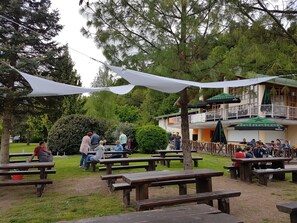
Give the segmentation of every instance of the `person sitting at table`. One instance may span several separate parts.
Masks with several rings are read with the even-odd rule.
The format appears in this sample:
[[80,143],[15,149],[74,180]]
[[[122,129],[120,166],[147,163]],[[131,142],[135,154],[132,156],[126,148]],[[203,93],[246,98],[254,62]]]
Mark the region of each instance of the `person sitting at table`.
[[254,156],[252,152],[252,148],[250,146],[246,146],[244,150],[245,152],[245,158],[253,158]]
[[[246,157],[245,152],[244,154],[242,150],[239,146],[239,148],[236,148],[235,152],[236,151],[233,156],[233,158],[244,158]],[[239,178],[240,175],[239,166],[238,162],[234,162],[233,161],[232,166],[237,167],[236,174]]]
[[[116,142],[116,146],[114,147],[114,151],[124,151],[123,147],[118,139]],[[108,158],[121,158],[122,156],[122,154],[113,154]]]
[[245,139],[244,137],[242,142],[239,143],[242,144],[247,145],[246,137]]
[[[267,157],[267,150],[263,148],[263,145],[261,141],[257,141],[256,143],[256,147],[253,149],[253,153],[255,158],[263,158],[264,156]],[[264,165],[260,165],[261,170],[262,169],[266,169],[266,164],[262,164]],[[257,169],[259,168],[259,165],[258,164],[254,164],[253,167]]]
[[291,146],[288,140],[285,140],[283,145],[282,143],[282,149],[284,157],[290,157],[292,153],[291,152]]
[[102,139],[99,143],[99,146],[98,146],[93,150],[97,152],[96,153],[95,155],[88,155],[85,163],[85,170],[88,170],[90,165],[89,161],[97,161],[97,163],[100,159],[104,158],[104,154],[105,148],[103,145],[104,141]]
[[38,158],[40,163],[41,162],[51,162],[53,161],[53,157],[51,151],[48,151],[44,141],[40,141],[38,146],[34,149],[34,151],[32,155],[28,160],[28,162],[31,162],[34,158],[36,155]]

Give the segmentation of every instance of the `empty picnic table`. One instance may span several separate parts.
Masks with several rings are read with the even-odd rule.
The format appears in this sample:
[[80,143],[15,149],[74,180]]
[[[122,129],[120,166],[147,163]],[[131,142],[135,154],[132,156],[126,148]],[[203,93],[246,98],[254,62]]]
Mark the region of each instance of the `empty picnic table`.
[[[5,179],[0,181],[0,187],[9,186],[35,185],[36,185],[37,189],[37,196],[41,196],[43,192],[46,183],[47,184],[52,184],[52,180],[47,179],[47,174],[50,173],[55,173],[55,171],[53,170],[49,170],[56,164],[53,162],[31,162],[29,163],[16,163],[0,164],[0,176],[24,175],[39,175],[39,179],[35,179],[23,180],[24,179],[18,180],[7,180]],[[30,170],[28,169],[33,169],[31,168],[36,169],[38,170]]]
[[[174,153],[176,154],[183,153],[183,150],[156,150],[156,152],[160,154],[160,157],[165,158],[166,156],[166,154],[171,153],[171,154]],[[198,152],[195,150],[191,150],[191,152]]]
[[[150,157],[148,158],[119,158],[105,159],[101,159],[99,160],[100,164],[105,164],[106,166],[106,174],[112,174],[113,165],[116,163],[124,163],[128,164],[136,162],[146,162],[148,163],[147,170],[150,171],[154,171],[156,166],[156,161],[160,161],[162,159],[158,157]],[[124,169],[129,169],[133,168],[133,165],[129,166],[120,166]],[[135,168],[139,168],[139,166],[135,166]]]
[[[252,169],[252,165],[261,163],[259,164],[265,165],[268,163],[272,163],[272,168],[274,169],[279,168],[283,169],[284,167],[284,163],[285,161],[289,161],[293,158],[275,157],[271,157],[269,158],[232,158],[233,163],[234,162],[236,162],[239,164],[240,178],[241,181],[248,182],[252,183],[252,173],[253,175]],[[278,179],[284,179],[285,177],[284,173],[278,175]]]
[[201,204],[197,205],[191,205],[176,207],[166,208],[148,211],[138,212],[133,212],[124,214],[108,216],[92,218],[73,221],[69,222],[78,223],[120,223],[130,223],[132,222],[137,223],[141,222],[150,223],[168,223],[166,222],[175,223],[181,223],[179,222],[188,223],[211,223],[215,222],[226,223],[238,223],[242,222],[235,217],[231,215],[223,213],[217,209],[212,207],[205,204]]
[[196,193],[205,192],[212,192],[212,182],[211,178],[214,177],[223,175],[223,172],[213,170],[205,169],[202,170],[195,170],[173,171],[152,171],[135,173],[131,173],[123,174],[122,179],[129,184],[134,186],[136,189],[136,200],[143,200],[149,198],[149,192],[148,188],[150,183],[161,181],[180,180],[185,180],[195,178],[196,180]]

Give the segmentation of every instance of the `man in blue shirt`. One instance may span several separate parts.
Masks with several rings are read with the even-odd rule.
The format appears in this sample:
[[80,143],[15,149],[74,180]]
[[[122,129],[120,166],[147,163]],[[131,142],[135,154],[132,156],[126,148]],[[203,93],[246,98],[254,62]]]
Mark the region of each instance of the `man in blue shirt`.
[[92,151],[99,145],[100,139],[99,135],[97,134],[95,133],[97,132],[93,132],[92,136],[91,137],[91,143],[90,150]]

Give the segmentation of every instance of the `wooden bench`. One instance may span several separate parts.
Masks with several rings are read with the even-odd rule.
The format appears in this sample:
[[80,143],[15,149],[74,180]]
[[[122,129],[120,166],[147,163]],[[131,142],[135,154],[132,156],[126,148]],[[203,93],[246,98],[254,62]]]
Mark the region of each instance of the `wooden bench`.
[[[196,183],[196,179],[192,178],[194,179],[178,180],[163,181],[155,182],[149,184],[149,187],[154,187],[170,185],[178,185],[179,187],[179,193],[180,195],[185,194],[187,194],[187,188],[186,184],[195,183]],[[123,190],[123,203],[126,205],[124,206],[129,206],[130,204],[130,193],[135,187],[125,182],[121,183],[113,183],[111,186],[112,191]]]
[[150,199],[141,200],[136,202],[136,208],[138,211],[151,209],[157,207],[187,203],[194,202],[205,202],[209,201],[218,200],[218,209],[223,212],[228,214],[230,213],[230,209],[229,198],[234,197],[240,196],[242,192],[238,191],[215,191],[211,192],[206,192],[194,194],[181,195],[173,197],[169,197]]
[[293,183],[297,183],[297,168],[293,168],[283,169],[277,168],[279,169],[257,169],[253,170],[253,174],[254,172],[259,178],[259,184],[267,186],[268,179],[270,174],[272,174],[277,177],[278,174],[287,173],[292,173],[292,181]]
[[[170,168],[170,161],[179,160],[182,162],[183,162],[183,157],[168,157],[164,158],[164,159],[167,167]],[[201,157],[192,157],[192,161],[194,162],[194,167],[198,167],[198,160],[203,160],[203,158]]]
[[[55,167],[53,166],[56,165],[52,162],[33,162],[31,163],[16,163],[0,164],[0,176],[26,175],[38,175],[40,179],[30,179],[10,180],[4,179],[0,181],[0,187],[11,186],[34,185],[36,186],[37,190],[37,195],[38,197],[42,196],[42,194],[44,190],[46,184],[51,184],[54,182],[51,180],[47,179],[47,174],[54,174],[57,172],[54,170],[49,168]],[[31,168],[36,168],[34,169],[29,169]]]
[[102,180],[107,180],[108,187],[111,188],[112,188],[112,184],[116,182],[116,180],[122,178],[122,175],[124,174],[111,174],[107,175],[102,175],[100,176]]
[[230,166],[224,166],[224,169],[227,169],[230,173],[231,180],[232,179],[237,179],[237,173],[239,170],[239,168],[238,167]]
[[[148,164],[141,164],[139,165],[124,165],[116,166],[112,166],[112,170],[116,170],[129,169],[142,168],[146,168],[144,169],[148,170],[149,166]],[[99,167],[99,171],[105,170],[106,172],[107,167]]]
[[297,223],[297,202],[293,202],[289,203],[276,205],[277,209],[282,212],[290,214],[290,222],[293,223]]

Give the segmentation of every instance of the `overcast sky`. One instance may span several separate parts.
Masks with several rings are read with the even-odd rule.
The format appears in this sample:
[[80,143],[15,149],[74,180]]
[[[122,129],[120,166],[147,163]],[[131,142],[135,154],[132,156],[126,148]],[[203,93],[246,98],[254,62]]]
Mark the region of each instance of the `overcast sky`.
[[[85,25],[86,21],[79,13],[80,6],[79,5],[79,0],[52,0],[52,8],[59,10],[61,18],[60,22],[64,27],[62,31],[57,39],[57,41],[64,44],[68,43],[69,47],[74,49],[89,56],[99,60],[105,63],[105,59],[102,54],[101,50],[97,49],[93,40],[87,38],[82,36],[80,29]],[[77,73],[81,76],[81,80],[84,87],[90,87],[91,83],[98,72],[99,67],[100,63],[94,61],[85,56],[78,53],[73,50],[69,49],[71,57],[75,64],[75,69],[79,72]]]

